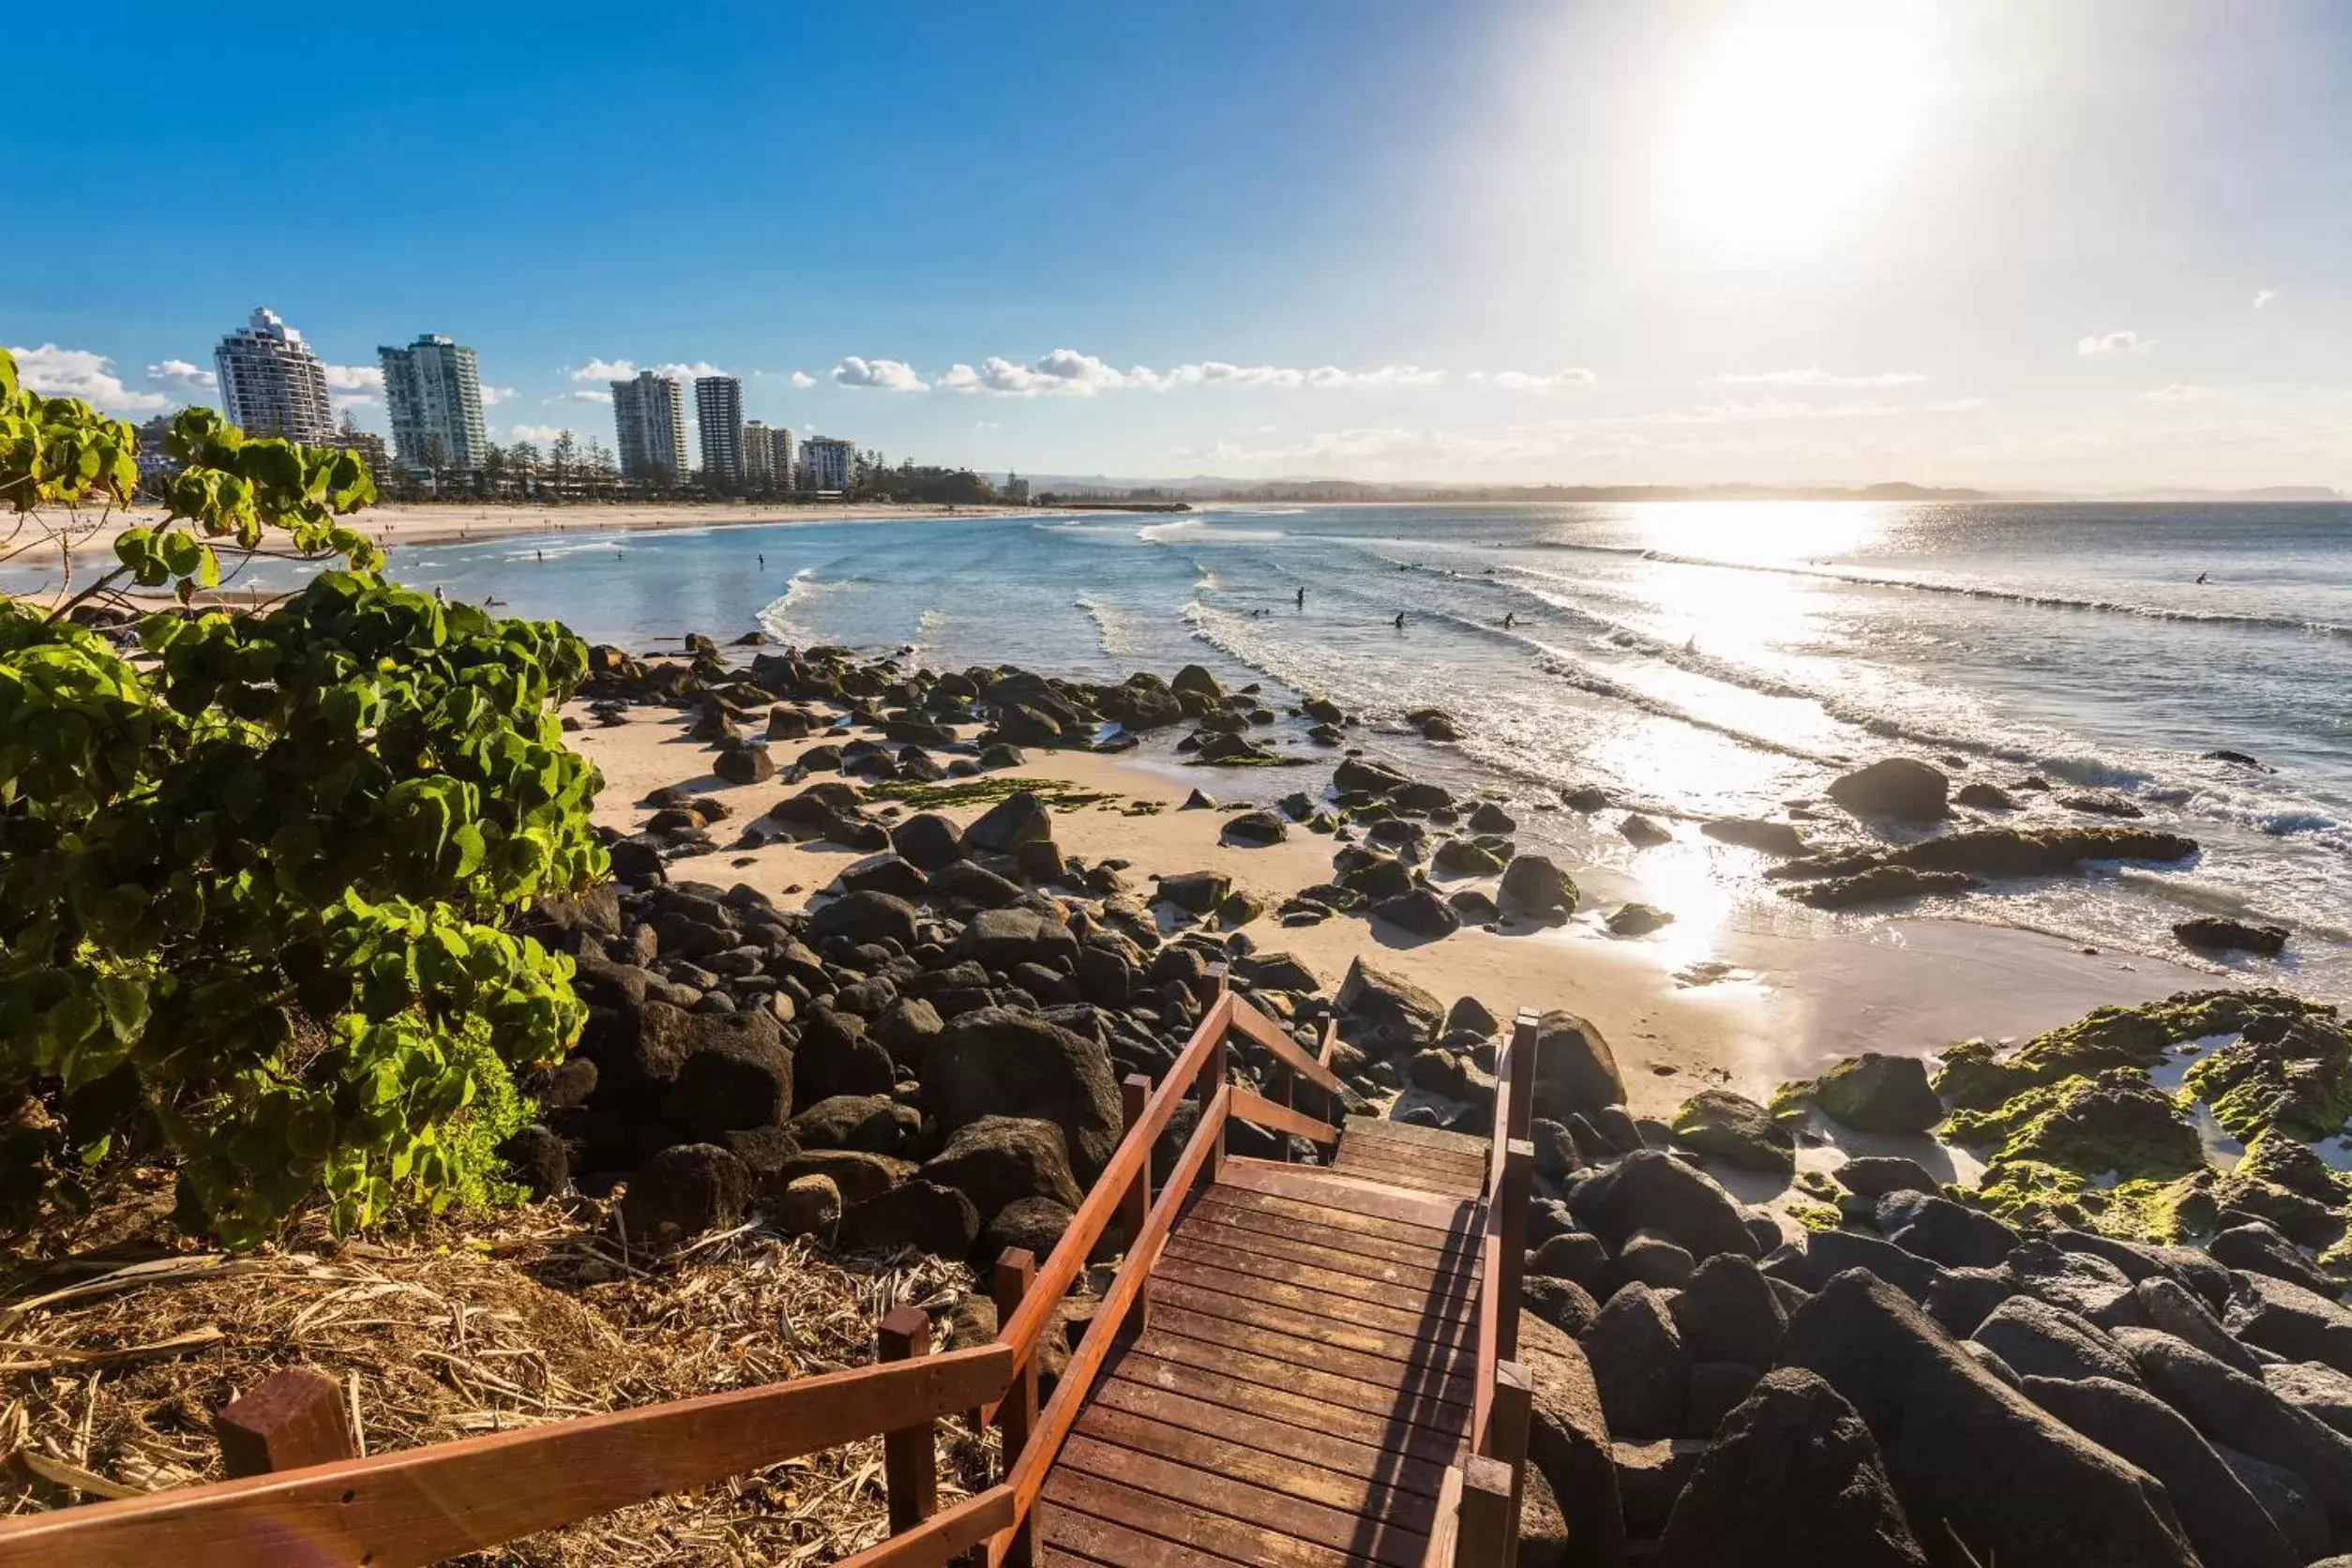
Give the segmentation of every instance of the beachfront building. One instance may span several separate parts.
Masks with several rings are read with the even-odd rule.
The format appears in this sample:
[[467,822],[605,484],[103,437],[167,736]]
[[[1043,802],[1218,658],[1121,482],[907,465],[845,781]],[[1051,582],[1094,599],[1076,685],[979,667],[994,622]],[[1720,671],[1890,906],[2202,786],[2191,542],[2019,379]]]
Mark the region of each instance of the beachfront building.
[[847,490],[854,465],[855,449],[852,443],[836,438],[811,437],[801,442],[799,453],[798,489],[820,493],[838,493]]
[[771,427],[758,420],[747,420],[743,427],[743,474],[747,484],[769,490],[791,489],[795,469],[792,432],[788,428]]
[[630,380],[611,382],[619,468],[623,477],[638,479],[674,478],[686,473],[687,457],[680,387],[674,380],[647,369]]
[[1017,473],[1009,470],[1001,492],[1002,499],[1010,504],[1026,505],[1030,503],[1032,489],[1029,481],[1018,476]]
[[219,345],[214,355],[225,417],[250,434],[282,436],[306,444],[324,443],[336,428],[324,367],[296,332],[267,308],[256,308],[248,327],[230,333]]
[[479,471],[486,462],[488,445],[475,350],[440,334],[420,335],[408,348],[379,346],[394,452],[411,472]]
[[740,380],[732,376],[716,375],[696,378],[694,388],[702,470],[705,483],[727,491],[740,489],[746,476],[746,459]]

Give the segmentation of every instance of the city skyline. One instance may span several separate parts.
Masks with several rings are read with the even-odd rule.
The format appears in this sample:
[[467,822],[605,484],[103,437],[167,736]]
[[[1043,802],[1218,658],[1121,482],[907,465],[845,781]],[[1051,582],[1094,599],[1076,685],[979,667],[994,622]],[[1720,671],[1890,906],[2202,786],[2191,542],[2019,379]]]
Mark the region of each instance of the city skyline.
[[[1022,4],[985,18],[937,6],[889,5],[874,19],[678,13],[534,52],[528,16],[467,17],[481,41],[423,88],[352,82],[323,105],[260,102],[228,123],[173,130],[204,166],[396,211],[415,161],[385,137],[417,90],[450,109],[411,128],[453,175],[424,222],[370,228],[361,247],[320,232],[297,201],[207,207],[197,191],[153,190],[150,211],[193,241],[161,269],[147,248],[98,240],[29,251],[0,296],[0,328],[34,384],[133,416],[212,396],[204,348],[257,298],[305,327],[337,408],[385,428],[377,344],[387,322],[442,326],[479,351],[490,440],[597,429],[610,384],[646,369],[738,380],[746,420],[859,430],[862,444],[987,470],[1585,484],[1912,481],[1993,488],[2352,484],[2352,242],[2334,179],[2352,135],[2335,83],[2352,69],[2352,13],[2312,0],[2216,8],[2181,0],[1666,0],[1640,8],[1477,0],[1443,11],[1371,0],[1345,11],[1211,5],[1176,18],[1102,19],[1079,5]],[[62,151],[74,113],[53,78],[30,83],[13,204],[51,201],[62,176],[140,172],[173,71],[231,63],[229,40],[199,39],[184,60],[135,62],[115,126]],[[632,126],[550,131],[580,101],[612,95],[844,173],[815,223],[783,185],[701,169]],[[445,20],[431,3],[380,23],[290,8],[267,16],[288,46],[321,54],[424,43]],[[696,234],[686,249],[580,245],[574,229],[612,223]],[[958,83],[1053,81],[1051,105],[962,94]],[[29,19],[32,51],[63,17]]]

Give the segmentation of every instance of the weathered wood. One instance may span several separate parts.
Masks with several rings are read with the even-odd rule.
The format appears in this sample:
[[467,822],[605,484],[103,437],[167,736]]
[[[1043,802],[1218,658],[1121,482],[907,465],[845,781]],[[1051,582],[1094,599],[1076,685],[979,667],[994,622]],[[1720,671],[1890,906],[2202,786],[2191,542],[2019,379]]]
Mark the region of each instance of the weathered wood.
[[[1144,1488],[1077,1470],[1058,1470],[1047,1496],[1055,1503],[1165,1541],[1180,1543],[1254,1568],[1362,1568],[1372,1560],[1293,1536],[1187,1501],[1164,1497]],[[1056,1521],[1054,1531],[1059,1538],[1066,1527]]]
[[1516,1015],[1508,1051],[1507,1073],[1511,1108],[1506,1125],[1500,1122],[1509,1138],[1517,1139],[1530,1138],[1534,1106],[1533,1089],[1541,1028],[1540,1015],[1524,1009]]
[[1393,1120],[1376,1115],[1358,1114],[1348,1117],[1343,1129],[1350,1137],[1363,1134],[1410,1143],[1443,1153],[1457,1153],[1474,1159],[1484,1159],[1488,1146],[1488,1139],[1477,1136]]
[[1284,1248],[1272,1250],[1343,1273],[1359,1273],[1370,1277],[1391,1277],[1382,1270],[1400,1269],[1413,1275],[1477,1274],[1483,1264],[1475,1238],[1467,1235],[1434,1246],[1321,1223],[1312,1214],[1263,1196],[1221,1186],[1203,1193],[1195,1216],[1254,1238],[1268,1237],[1316,1249],[1314,1258]]
[[1271,1388],[1292,1390],[1315,1400],[1460,1437],[1467,1428],[1470,1411],[1464,1406],[1438,1398],[1425,1390],[1401,1391],[1305,1367],[1282,1358],[1255,1353],[1168,1332],[1154,1326],[1138,1336],[1135,1347],[1145,1354]]
[[[935,1433],[932,1420],[927,1419],[887,1429],[883,1435],[885,1484],[890,1528],[894,1535],[911,1529],[937,1512],[937,1488]],[[877,1331],[875,1357],[878,1364],[898,1363],[931,1354],[931,1330],[927,1315],[919,1307],[903,1304],[885,1314]]]
[[1013,1488],[1001,1484],[939,1512],[920,1525],[837,1563],[835,1568],[942,1568],[972,1547],[1003,1530],[1013,1521]]
[[1325,1297],[1459,1325],[1475,1319],[1474,1277],[1459,1273],[1440,1275],[1379,1264],[1391,1272],[1377,1277],[1303,1261],[1302,1258],[1329,1256],[1308,1246],[1227,1227],[1212,1225],[1191,1228],[1173,1238],[1162,1257],[1312,1291]]
[[1474,1392],[1475,1356],[1470,1353],[1432,1355],[1424,1361],[1411,1363],[1341,1348],[1317,1338],[1165,1304],[1153,1309],[1153,1330],[1287,1364],[1298,1368],[1349,1379],[1393,1396],[1400,1384],[1412,1387],[1426,1397],[1465,1407],[1465,1418]]
[[1518,1138],[1508,1142],[1501,1184],[1491,1206],[1500,1238],[1486,1278],[1486,1289],[1500,1305],[1496,1349],[1500,1360],[1514,1359],[1517,1347],[1517,1329],[1522,1299],[1527,1222],[1533,1170],[1533,1151],[1531,1141]]
[[[1008,1474],[1029,1441],[1038,1415],[1039,1356],[1033,1352],[1022,1358],[1014,1372],[1012,1386],[998,1408],[996,1418],[1002,1440],[1003,1473]],[[1008,1248],[1000,1258],[992,1272],[991,1288],[1000,1323],[1011,1320],[1033,1287],[1035,1274],[1034,1256],[1024,1248]],[[1026,1568],[1033,1554],[1033,1532],[1029,1519],[1017,1520],[1013,1537],[1008,1541],[1002,1560],[1012,1568]]]
[[[1236,1560],[1189,1545],[1187,1511],[1086,1476],[1075,1476],[1041,1502],[1041,1536],[1050,1556],[1066,1555],[1068,1560],[1125,1568],[1236,1568]],[[1238,1526],[1221,1538],[1218,1545],[1248,1549],[1247,1527]],[[1069,1503],[1071,1497],[1117,1515],[1117,1518],[1103,1517]],[[1148,1533],[1144,1525],[1173,1531],[1173,1537]],[[1243,1563],[1265,1560],[1255,1557],[1243,1557]]]
[[[1463,1229],[1470,1204],[1431,1195],[1400,1192],[1328,1170],[1308,1172],[1262,1160],[1237,1155],[1220,1178],[1228,1184],[1277,1196],[1285,1196],[1356,1217],[1378,1218],[1444,1234]],[[1430,1238],[1430,1244],[1442,1244],[1441,1239]]]
[[[1282,1431],[1324,1434],[1383,1452],[1401,1468],[1409,1462],[1425,1462],[1439,1469],[1453,1462],[1460,1446],[1457,1425],[1434,1425],[1400,1418],[1388,1409],[1364,1410],[1326,1402],[1294,1387],[1276,1387],[1233,1378],[1217,1368],[1194,1365],[1147,1353],[1140,1340],[1119,1360],[1115,1376],[1118,1381],[1184,1396],[1189,1400],[1280,1424]],[[1455,1407],[1431,1407],[1449,1415]]]
[[1457,1543],[1454,1561],[1462,1568],[1507,1568],[1515,1551],[1515,1528],[1511,1516],[1513,1478],[1509,1468],[1489,1457],[1474,1455],[1464,1461]]
[[1233,1115],[1244,1121],[1277,1133],[1294,1135],[1320,1144],[1332,1144],[1339,1138],[1338,1130],[1328,1123],[1237,1085]]
[[424,1565],[670,1493],[689,1490],[878,1432],[887,1424],[941,1417],[998,1398],[1010,1383],[1011,1351],[988,1346],[484,1436],[327,1466],[192,1487],[0,1522],[0,1559],[14,1568],[83,1568],[100,1563],[162,1563],[173,1568],[250,1568],[253,1563],[360,1563],[381,1568]]
[[215,1415],[214,1427],[222,1454],[225,1473],[234,1478],[251,1477],[356,1457],[341,1390],[336,1380],[309,1368],[287,1367],[271,1374]]
[[[1296,1459],[1318,1469],[1375,1483],[1401,1492],[1433,1499],[1441,1484],[1445,1465],[1344,1437],[1323,1425],[1306,1427],[1226,1402],[1224,1386],[1214,1389],[1214,1397],[1194,1397],[1153,1383],[1131,1380],[1123,1365],[1097,1385],[1094,1406],[1081,1421],[1081,1429],[1104,1410],[1118,1410],[1252,1448],[1280,1459]],[[1302,1401],[1298,1411],[1312,1419],[1334,1414],[1328,1406],[1308,1408]]]
[[1503,1362],[1496,1368],[1489,1420],[1479,1435],[1479,1453],[1508,1467],[1511,1478],[1511,1496],[1506,1538],[1505,1568],[1516,1562],[1531,1410],[1531,1383],[1526,1371],[1516,1362]]
[[[1369,1165],[1419,1172],[1455,1181],[1484,1182],[1487,1164],[1485,1154],[1470,1155],[1427,1149],[1421,1146],[1371,1135],[1346,1134],[1338,1153],[1341,1162],[1357,1161]],[[1482,1196],[1483,1192],[1474,1189],[1468,1196]]]
[[1238,1000],[1233,1025],[1274,1056],[1280,1063],[1327,1093],[1335,1094],[1343,1093],[1340,1081],[1331,1069],[1297,1044],[1279,1025],[1245,999]]
[[[1123,1195],[1119,1210],[1122,1230],[1130,1244],[1141,1232],[1152,1205],[1152,1161],[1147,1152]],[[1144,1120],[1153,1090],[1150,1078],[1138,1073],[1128,1075],[1122,1082],[1123,1126],[1128,1135]]]
[[1438,1500],[1437,1519],[1424,1560],[1424,1568],[1454,1568],[1458,1544],[1459,1514],[1463,1489],[1463,1466],[1457,1462],[1448,1467]]
[[1337,1173],[1453,1199],[1476,1199],[1482,1196],[1486,1184],[1484,1171],[1473,1175],[1455,1174],[1421,1162],[1385,1159],[1343,1148],[1332,1167]]
[[1450,1364],[1467,1358],[1466,1335],[1458,1333],[1428,1338],[1360,1325],[1304,1311],[1298,1307],[1201,1286],[1172,1277],[1163,1271],[1154,1279],[1155,1311],[1173,1310],[1197,1313],[1275,1334],[1292,1336],[1331,1349],[1386,1360],[1413,1367]]
[[[1433,1496],[1406,1494],[1386,1484],[1384,1478],[1323,1469],[1294,1449],[1287,1454],[1150,1417],[1097,1400],[1073,1433],[1073,1440],[1082,1438],[1246,1484],[1354,1516],[1375,1517],[1425,1537],[1433,1522]],[[1279,1524],[1269,1510],[1259,1513],[1261,1522]]]
[[1190,1251],[1180,1254],[1172,1243],[1162,1254],[1155,1276],[1167,1284],[1182,1284],[1286,1307],[1316,1319],[1446,1344],[1459,1343],[1470,1330],[1456,1302],[1433,1301],[1423,1310],[1363,1300],[1295,1280],[1231,1266],[1248,1256],[1229,1251],[1212,1255],[1213,1260],[1201,1260]]
[[[1221,1117],[1210,1127],[1207,1108],[1222,1095],[1229,1101],[1239,1090],[1230,1083],[1230,1047],[1227,1035],[1221,1032],[1212,1045],[1208,1064],[1195,1086],[1202,1107],[1202,1132],[1195,1136],[1206,1136],[1211,1141],[1206,1167],[1208,1178],[1213,1184],[1220,1178],[1228,1157],[1229,1128]],[[1226,999],[1236,1015],[1247,1004],[1243,1000],[1229,995]]]

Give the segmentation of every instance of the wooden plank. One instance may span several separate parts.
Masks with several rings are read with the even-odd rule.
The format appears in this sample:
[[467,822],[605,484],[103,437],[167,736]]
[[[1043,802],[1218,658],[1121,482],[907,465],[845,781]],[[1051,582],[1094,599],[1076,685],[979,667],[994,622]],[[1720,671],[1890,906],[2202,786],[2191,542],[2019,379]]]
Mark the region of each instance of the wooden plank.
[[1168,1278],[1162,1274],[1153,1286],[1154,1314],[1168,1308],[1195,1313],[1305,1340],[1329,1349],[1393,1362],[1403,1367],[1442,1366],[1463,1358],[1475,1364],[1475,1345],[1459,1325],[1431,1325],[1436,1332],[1427,1338],[1341,1321],[1289,1306]]
[[1000,1485],[939,1512],[919,1525],[837,1564],[835,1568],[942,1568],[973,1546],[1001,1532],[1013,1522],[1014,1498],[1010,1485]]
[[221,1446],[224,1472],[231,1478],[249,1477],[354,1458],[356,1454],[340,1386],[332,1379],[307,1367],[284,1367],[267,1377],[222,1409],[214,1418],[215,1437]]
[[1369,1277],[1389,1277],[1374,1270],[1395,1268],[1415,1277],[1476,1274],[1481,1265],[1474,1237],[1465,1237],[1447,1249],[1342,1230],[1319,1223],[1310,1214],[1284,1209],[1274,1200],[1231,1189],[1212,1189],[1202,1194],[1193,1212],[1193,1221],[1281,1239],[1314,1249],[1322,1256],[1301,1259],[1343,1272],[1364,1273]]
[[[1094,1403],[1080,1426],[1103,1410],[1120,1410],[1305,1463],[1320,1470],[1374,1482],[1399,1492],[1433,1499],[1441,1485],[1445,1464],[1339,1436],[1320,1425],[1309,1427],[1255,1413],[1211,1399],[1188,1396],[1148,1382],[1131,1380],[1123,1369],[1098,1384]],[[1312,1419],[1331,1413],[1328,1406],[1300,1412]]]
[[1164,1330],[1155,1323],[1138,1337],[1135,1346],[1141,1353],[1274,1389],[1289,1389],[1314,1400],[1459,1437],[1466,1431],[1470,1411],[1462,1403],[1440,1399],[1425,1389],[1400,1390],[1319,1370],[1282,1358],[1247,1351]]
[[1349,1115],[1343,1129],[1349,1136],[1364,1133],[1418,1144],[1439,1151],[1469,1153],[1473,1157],[1482,1157],[1488,1140],[1470,1135],[1369,1115]]
[[1516,1544],[1515,1520],[1512,1517],[1513,1480],[1509,1468],[1486,1456],[1472,1456],[1464,1462],[1461,1503],[1458,1515],[1458,1542],[1455,1560],[1465,1568],[1511,1568]]
[[[936,1432],[933,1421],[924,1420],[886,1429],[883,1440],[886,1500],[891,1532],[896,1535],[910,1530],[937,1513]],[[877,1331],[874,1359],[879,1363],[901,1362],[932,1354],[930,1321],[921,1307],[903,1302],[884,1315]]]
[[1297,1454],[1282,1454],[1097,1403],[1081,1421],[1076,1435],[1259,1487],[1361,1519],[1378,1519],[1425,1537],[1434,1520],[1434,1494],[1416,1495],[1400,1492],[1380,1478],[1323,1469]]
[[1483,1179],[1476,1183],[1423,1169],[1389,1166],[1357,1157],[1344,1156],[1329,1168],[1338,1174],[1446,1199],[1469,1199],[1477,1198],[1485,1188]]
[[1423,1568],[1455,1568],[1458,1540],[1459,1514],[1464,1476],[1462,1466],[1457,1464],[1449,1468],[1438,1502],[1437,1527],[1430,1536]]
[[1343,1140],[1336,1156],[1338,1163],[1360,1161],[1398,1168],[1417,1169],[1452,1178],[1484,1180],[1487,1162],[1481,1157],[1431,1151],[1418,1146],[1380,1138],[1350,1134]]
[[1223,1180],[1228,1184],[1334,1209],[1352,1215],[1383,1219],[1444,1234],[1468,1229],[1470,1204],[1438,1198],[1391,1192],[1349,1179],[1328,1168],[1311,1170],[1247,1157],[1236,1157],[1229,1162]]
[[[1121,1519],[1103,1518],[1050,1496],[1040,1500],[1040,1536],[1049,1553],[1072,1554],[1068,1560],[1108,1562],[1122,1568],[1229,1568],[1267,1560],[1255,1555],[1237,1559],[1200,1549],[1202,1544],[1152,1534],[1133,1527],[1133,1503],[1155,1503],[1159,1500],[1138,1493],[1133,1500],[1091,1477],[1074,1476],[1067,1493],[1083,1497],[1091,1505],[1121,1514]],[[1156,1510],[1153,1521],[1183,1534],[1185,1523],[1180,1511],[1165,1507]],[[1254,1544],[1245,1536],[1238,1542],[1229,1536],[1219,1543],[1247,1552]]]
[[[1293,1386],[1271,1386],[1148,1353],[1138,1346],[1122,1356],[1114,1375],[1116,1382],[1183,1396],[1185,1400],[1277,1423],[1285,1433],[1323,1434],[1413,1461],[1442,1467],[1453,1463],[1460,1445],[1459,1428],[1396,1418],[1389,1410],[1366,1411],[1324,1401]],[[1437,1413],[1451,1412],[1454,1407],[1435,1406]]]
[[1298,1546],[1316,1547],[1340,1560],[1368,1560],[1394,1568],[1419,1568],[1427,1535],[1393,1527],[1384,1521],[1330,1508],[1160,1456],[1074,1436],[1059,1472],[1073,1477],[1082,1474],[1179,1505],[1202,1516],[1207,1529],[1194,1539],[1209,1542],[1221,1522],[1253,1527],[1266,1539],[1288,1547],[1282,1557],[1295,1561]]
[[1306,1246],[1222,1227],[1205,1227],[1172,1238],[1162,1257],[1290,1286],[1326,1296],[1410,1314],[1431,1313],[1449,1321],[1467,1321],[1474,1315],[1475,1283],[1466,1275],[1421,1276],[1422,1284],[1408,1278],[1374,1278],[1300,1261],[1284,1247],[1313,1255]]
[[1013,1355],[999,1344],[552,1424],[324,1466],[32,1515],[0,1523],[0,1560],[14,1568],[86,1568],[93,1563],[169,1563],[173,1568],[250,1568],[255,1562],[367,1562],[373,1568],[427,1564],[672,1492],[686,1491],[913,1421],[945,1416],[1000,1397],[1009,1385]]
[[1252,1091],[1236,1086],[1234,1113],[1239,1119],[1274,1132],[1298,1136],[1320,1144],[1334,1144],[1339,1137],[1337,1129],[1316,1118],[1269,1099]]
[[1229,1352],[1252,1356],[1269,1367],[1289,1367],[1294,1375],[1328,1376],[1359,1385],[1354,1396],[1362,1408],[1388,1408],[1377,1401],[1408,1402],[1417,1399],[1462,1406],[1464,1421],[1472,1399],[1475,1359],[1471,1354],[1408,1373],[1403,1364],[1325,1346],[1316,1341],[1185,1310],[1154,1308],[1153,1330]]
[[1242,1271],[1176,1254],[1172,1247],[1164,1253],[1154,1272],[1160,1281],[1191,1286],[1282,1306],[1320,1319],[1406,1336],[1450,1344],[1464,1338],[1471,1320],[1459,1304],[1445,1298],[1428,1298],[1421,1310],[1358,1300],[1349,1295],[1304,1286],[1274,1276]]
[[[1383,1244],[1367,1249],[1376,1256],[1419,1261],[1425,1266],[1438,1266],[1450,1259],[1474,1256],[1483,1214],[1475,1204],[1455,1228],[1446,1229],[1350,1211],[1303,1198],[1260,1191],[1255,1187],[1230,1184],[1206,1190],[1199,1202],[1224,1204],[1283,1216],[1307,1225],[1320,1244],[1355,1249],[1369,1242]],[[1311,1180],[1352,1196],[1367,1190],[1359,1184],[1319,1174]],[[1420,1203],[1440,1203],[1441,1199],[1413,1199]],[[1400,1254],[1398,1246],[1416,1250]]]
[[1334,1094],[1343,1093],[1341,1082],[1329,1067],[1306,1051],[1279,1026],[1245,999],[1237,998],[1232,1019],[1235,1028],[1259,1044],[1290,1069],[1325,1093]]

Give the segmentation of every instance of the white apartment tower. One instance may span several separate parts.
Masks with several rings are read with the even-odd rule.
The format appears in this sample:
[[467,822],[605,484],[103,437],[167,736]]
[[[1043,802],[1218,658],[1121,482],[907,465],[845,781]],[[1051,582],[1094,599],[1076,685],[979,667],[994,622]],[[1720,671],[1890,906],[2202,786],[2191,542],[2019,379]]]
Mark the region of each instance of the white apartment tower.
[[631,380],[611,382],[618,461],[623,477],[648,478],[658,474],[676,478],[686,473],[687,457],[681,390],[676,381],[646,369]]
[[743,427],[743,471],[746,481],[766,488],[791,489],[795,467],[792,433],[788,428],[771,427],[758,420],[747,420]]
[[336,429],[324,367],[297,333],[267,308],[255,309],[249,326],[225,336],[216,350],[216,368],[226,417],[249,434],[281,436],[305,444],[327,443]]
[[475,351],[441,335],[423,335],[407,348],[379,346],[395,450],[403,465],[413,471],[443,470],[477,471],[486,464],[488,444]]
[[702,470],[706,483],[727,490],[738,489],[746,476],[746,469],[740,381],[732,376],[716,375],[696,378],[694,388]]
[[836,438],[811,437],[800,443],[798,489],[818,492],[839,492],[847,490],[854,464],[854,447],[852,443]]

